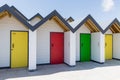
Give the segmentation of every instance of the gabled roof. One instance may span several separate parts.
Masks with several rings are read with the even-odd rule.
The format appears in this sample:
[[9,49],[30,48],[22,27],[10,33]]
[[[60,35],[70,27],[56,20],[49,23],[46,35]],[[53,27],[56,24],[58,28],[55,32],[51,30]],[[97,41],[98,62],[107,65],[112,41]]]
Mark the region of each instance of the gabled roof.
[[40,17],[38,18],[43,19],[43,18],[38,12],[37,14],[30,18],[29,21],[30,21],[36,17]]
[[71,17],[70,17],[65,21],[73,22],[75,20]]
[[74,31],[72,27],[66,22],[68,21],[64,21],[66,20],[55,10],[53,11],[39,22],[35,25],[33,30],[37,29],[39,27],[47,21],[55,16],[59,18],[60,22],[61,20],[63,24],[64,22],[64,25],[68,27],[72,32]]
[[38,13],[29,19],[25,16],[17,9],[13,6],[9,7],[12,8],[19,16],[20,14],[22,18],[23,17],[25,20],[30,21],[36,17],[38,17],[42,19],[43,17]]
[[[57,16],[60,21],[66,26],[67,26],[68,29],[69,27],[69,31],[70,29],[73,33],[73,28],[66,22],[68,21],[65,21],[63,17],[55,10],[48,15],[44,18],[40,15],[39,13],[34,16],[30,19],[28,19],[19,11],[13,6],[10,7],[6,4],[1,7],[0,8],[0,13],[6,11],[13,15],[15,17],[22,23],[27,27],[33,31],[37,29],[37,28],[43,24],[48,20],[55,16]],[[32,25],[28,23],[28,21],[33,19],[34,18],[37,17],[43,18],[42,20],[38,22],[35,26],[32,26]]]
[[32,26],[24,19],[11,8],[6,4],[1,7],[0,8],[0,13],[6,11],[13,15],[14,16],[22,23],[27,27],[33,31],[34,30]]
[[28,18],[23,15],[20,11],[13,6],[9,7],[14,10],[18,15],[22,15],[20,16],[22,17],[26,20],[28,20]]
[[[74,28],[74,32],[76,32],[81,26],[82,28],[82,25],[86,23],[87,27],[88,26],[90,25],[87,25],[88,21],[92,23],[90,24],[93,24],[95,30],[92,31],[97,31],[95,32],[100,31],[103,33],[103,30],[100,26],[91,15],[89,15],[85,18]],[[92,26],[91,25],[91,27],[92,27]]]
[[[49,20],[54,18],[55,21],[58,23],[60,22],[61,23],[65,26],[66,29],[67,27],[67,31],[69,29],[70,30],[74,33],[75,32],[84,24],[88,25],[88,26],[92,25],[90,23],[90,25],[85,23],[89,22],[92,23],[93,26],[90,26],[95,29],[92,31],[96,30],[97,31],[101,31],[103,33],[103,30],[99,25],[93,18],[91,15],[89,15],[83,20],[73,29],[69,23],[55,10],[53,11],[48,15],[44,18],[38,13],[34,16],[32,18],[28,19],[19,11],[13,6],[10,7],[6,4],[4,5],[1,7],[0,8],[0,13],[4,12],[5,11],[9,12],[11,14],[15,17],[22,23],[31,30],[34,31],[35,30],[47,21]],[[38,22],[38,23],[33,26],[29,23],[27,22],[29,21],[35,18],[35,17],[39,17],[43,19],[42,20]],[[108,28],[104,30],[104,32],[106,32]],[[58,17],[57,18],[56,20],[54,17]],[[117,20],[118,25],[119,23],[119,21]],[[90,29],[91,31],[90,27],[87,27]],[[97,27],[92,27],[95,26]]]
[[120,23],[116,17],[108,26],[104,31],[103,33],[107,32],[108,28],[109,29],[114,33],[120,33]]

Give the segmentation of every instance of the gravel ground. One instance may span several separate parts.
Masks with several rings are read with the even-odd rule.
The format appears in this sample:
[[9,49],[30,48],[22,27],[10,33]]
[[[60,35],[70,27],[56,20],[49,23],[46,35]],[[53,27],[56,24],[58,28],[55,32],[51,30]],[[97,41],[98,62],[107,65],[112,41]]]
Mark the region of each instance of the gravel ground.
[[44,65],[38,66],[38,67],[37,71],[33,72],[29,72],[26,68],[14,69],[1,69],[0,72],[0,80],[120,80],[120,61],[114,60],[108,60],[110,61],[105,61],[107,62],[103,64],[99,64],[94,62],[77,62],[77,65],[74,67],[70,67],[64,64],[54,65]]

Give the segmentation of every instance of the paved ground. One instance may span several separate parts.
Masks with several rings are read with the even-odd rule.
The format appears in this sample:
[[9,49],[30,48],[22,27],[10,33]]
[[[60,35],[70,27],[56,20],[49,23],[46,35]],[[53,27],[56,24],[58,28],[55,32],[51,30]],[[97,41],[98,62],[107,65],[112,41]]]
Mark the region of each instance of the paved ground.
[[28,72],[27,69],[4,69],[0,70],[0,80],[120,80],[120,61],[114,60],[110,60],[108,61],[104,64],[100,64],[93,62],[86,62],[82,63],[78,62],[76,67],[70,67],[64,64],[56,65],[46,65],[38,66],[38,70],[34,72]]

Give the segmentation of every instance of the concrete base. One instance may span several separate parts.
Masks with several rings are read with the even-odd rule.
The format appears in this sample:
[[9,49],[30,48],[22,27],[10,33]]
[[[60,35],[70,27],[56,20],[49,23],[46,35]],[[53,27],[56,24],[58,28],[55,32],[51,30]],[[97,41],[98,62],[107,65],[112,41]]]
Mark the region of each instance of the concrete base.
[[104,62],[100,62],[92,60],[90,61],[95,62],[100,64],[104,64]]
[[32,69],[34,70],[27,70],[30,72],[34,72],[38,70],[36,69]]
[[70,65],[66,63],[63,63],[70,67],[75,67],[77,65]]
[[120,61],[120,59],[114,58],[111,59],[118,60]]

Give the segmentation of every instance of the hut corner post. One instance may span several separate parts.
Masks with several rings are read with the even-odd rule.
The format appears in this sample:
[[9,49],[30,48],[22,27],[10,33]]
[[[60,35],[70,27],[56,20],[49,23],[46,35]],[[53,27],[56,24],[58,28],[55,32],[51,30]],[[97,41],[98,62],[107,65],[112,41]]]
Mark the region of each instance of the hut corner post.
[[75,66],[76,64],[76,40],[75,33],[73,33],[69,31],[67,32],[65,32],[64,35],[64,62],[70,66]]
[[37,33],[36,35],[36,30],[34,31],[29,30],[29,59],[28,70],[31,71],[35,71],[37,67],[36,65],[36,61],[37,47],[37,41],[36,37]]

